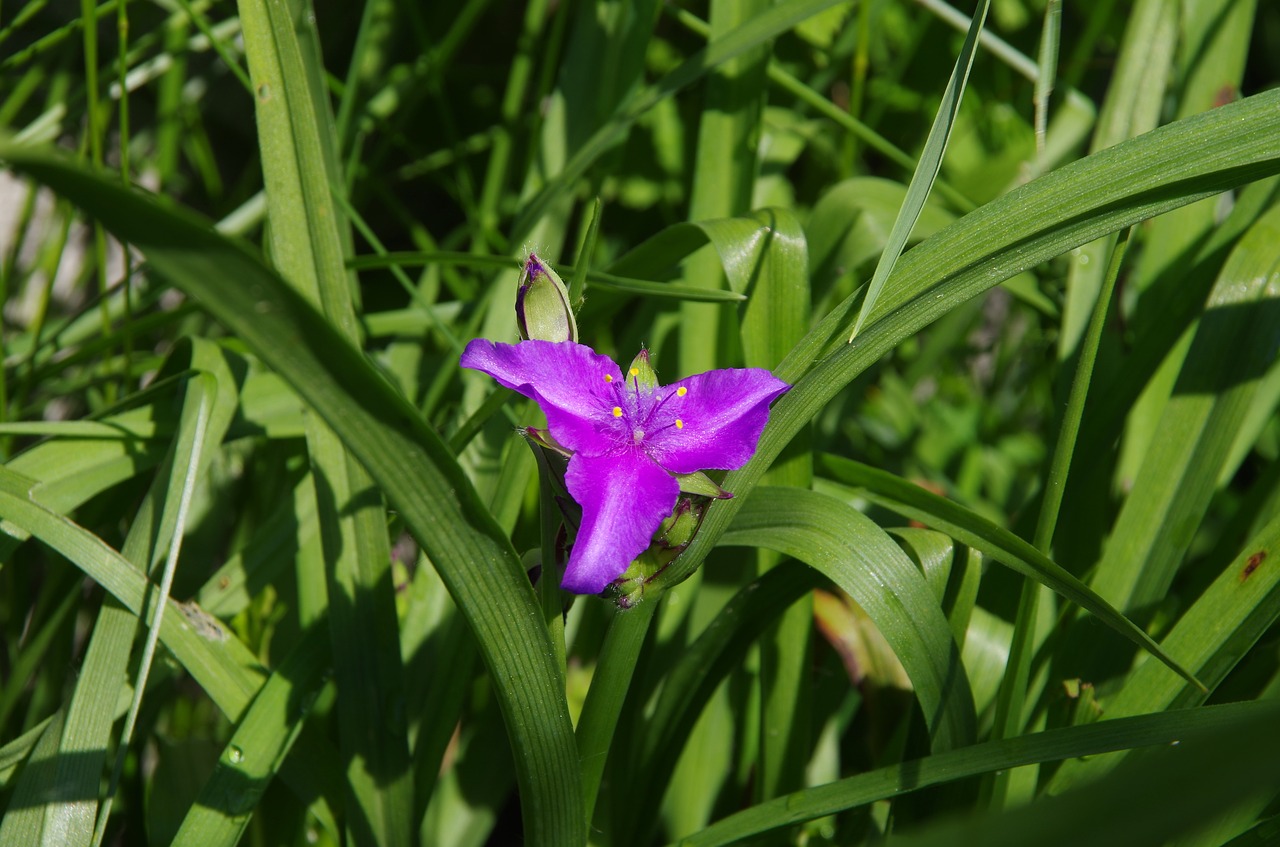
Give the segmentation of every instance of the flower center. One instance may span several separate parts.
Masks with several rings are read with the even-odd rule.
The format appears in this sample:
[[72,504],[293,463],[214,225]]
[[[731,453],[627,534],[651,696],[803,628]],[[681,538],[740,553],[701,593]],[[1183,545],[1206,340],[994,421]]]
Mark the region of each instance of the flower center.
[[[688,392],[687,387],[681,386],[652,405],[651,391],[642,390],[637,378],[639,369],[631,368],[629,374],[632,378],[629,385],[618,394],[622,403],[611,408],[609,414],[623,427],[622,433],[630,431],[632,446],[639,447],[643,445],[647,434],[655,434],[673,427],[678,430],[685,429],[685,422],[680,418],[675,418],[661,425],[653,419],[669,400],[684,398]],[[615,382],[611,375],[606,374],[603,379],[607,383]]]

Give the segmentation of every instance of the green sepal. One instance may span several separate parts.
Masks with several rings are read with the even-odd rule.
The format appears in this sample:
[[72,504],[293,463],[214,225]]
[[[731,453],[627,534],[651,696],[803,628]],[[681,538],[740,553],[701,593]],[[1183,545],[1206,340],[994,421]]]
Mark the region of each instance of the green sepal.
[[729,499],[733,497],[732,493],[722,488],[703,472],[698,471],[693,473],[681,474],[677,473],[672,475],[676,478],[681,493],[702,496],[717,499]]
[[634,385],[643,390],[648,391],[654,390],[658,385],[657,375],[650,363],[648,351],[642,348],[630,365],[625,377],[629,386]]

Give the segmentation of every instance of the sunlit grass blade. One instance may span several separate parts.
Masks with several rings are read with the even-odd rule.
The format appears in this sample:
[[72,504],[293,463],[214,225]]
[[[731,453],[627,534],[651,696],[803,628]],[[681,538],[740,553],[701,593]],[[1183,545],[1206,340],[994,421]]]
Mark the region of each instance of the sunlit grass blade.
[[[371,482],[363,468],[352,462],[336,434],[317,418],[306,418],[308,452],[314,468],[335,670],[338,684],[339,744],[348,762],[348,829],[357,844],[410,845],[413,793],[405,714],[396,705],[404,696],[385,513],[379,501],[366,495]],[[244,0],[239,5],[253,87],[267,201],[272,255],[280,274],[319,309],[350,344],[361,341],[346,260],[350,235],[331,186],[341,185],[333,119],[328,105],[314,16],[308,1],[290,6]],[[319,612],[314,609],[303,612],[306,620]]]
[[645,843],[645,836],[658,822],[644,810],[658,807],[665,792],[669,790],[676,759],[669,751],[686,748],[696,722],[718,687],[751,650],[765,631],[792,605],[822,581],[818,572],[795,560],[787,561],[740,589],[718,612],[713,622],[689,646],[681,651],[663,677],[662,687],[652,711],[651,724],[656,731],[632,741],[630,757],[611,764],[617,775],[641,773],[635,796],[615,805],[613,825],[615,834],[626,837],[623,843]]
[[1061,0],[1050,0],[1045,9],[1044,20],[1042,28],[1035,96],[1035,126],[1037,155],[1043,155],[1046,142],[1048,120],[1049,102],[1054,86],[1057,70],[1061,20]]
[[304,637],[266,681],[229,740],[210,779],[206,782],[171,843],[176,847],[233,847],[240,839],[267,787],[296,738],[324,679],[330,657],[326,632],[317,628]]
[[1280,734],[1273,731],[1277,715],[1274,703],[1240,704],[1235,720],[1171,739],[1168,747],[1154,751],[1103,779],[1073,792],[1000,815],[977,816],[961,822],[946,821],[913,838],[903,838],[901,843],[915,847],[946,847],[963,842],[996,845],[1038,844],[1048,847],[1069,847],[1078,843],[1078,822],[1088,819],[1094,827],[1090,842],[1098,847],[1130,847],[1136,843],[1162,844],[1202,827],[1259,795],[1272,796],[1280,786],[1280,774],[1274,766],[1280,751]]
[[[1058,435],[1047,473],[1033,540],[1036,549],[1047,556],[1053,552],[1052,544],[1075,450],[1081,421],[1103,332],[1112,307],[1112,297],[1129,244],[1130,232],[1125,232],[1114,246],[1108,268],[1084,338],[1080,344],[1066,409],[1058,426]],[[1037,619],[1040,614],[1041,587],[1034,580],[1026,580],[1023,585],[1017,611],[1005,676],[1000,687],[991,735],[996,740],[1018,734],[1022,727],[1036,639]],[[992,779],[991,807],[998,806],[1005,800],[1013,780],[1007,772]]]
[[[32,482],[6,469],[0,469],[0,511],[11,524],[60,552],[137,616],[150,615],[155,599],[155,591],[142,572],[95,536],[30,499],[27,493]],[[197,608],[184,608],[170,600],[174,607],[165,615],[161,633],[162,640],[223,711],[233,719],[239,716],[261,683],[262,675],[260,666],[244,645],[230,635],[213,619]],[[198,633],[192,625],[193,620],[206,629]]]
[[617,611],[614,615],[600,653],[598,667],[584,703],[576,734],[583,777],[584,804],[589,816],[594,812],[601,779],[616,735],[618,718],[628,691],[638,656],[657,604],[643,602],[638,608]]
[[527,202],[512,226],[511,241],[521,242],[557,199],[570,189],[597,159],[621,140],[637,118],[663,99],[672,95],[696,81],[710,70],[775,37],[806,18],[834,4],[837,0],[788,0],[755,17],[723,38],[712,42],[685,61],[656,84],[638,92],[621,105],[615,114],[572,154],[561,172],[536,195]]
[[396,392],[326,321],[247,251],[185,215],[160,208],[139,195],[125,193],[48,154],[3,147],[1,156],[108,221],[119,236],[143,250],[153,269],[196,298],[286,380],[341,435],[349,450],[366,466],[436,566],[476,634],[482,655],[496,680],[522,680],[520,685],[496,685],[514,748],[530,843],[581,842],[583,823],[576,752],[547,637],[530,585],[507,538],[478,500],[471,485],[439,439]]
[[93,837],[94,845],[102,844],[126,755],[126,748],[131,742],[160,636],[162,623],[172,591],[174,577],[189,514],[197,477],[203,460],[202,453],[213,401],[217,393],[215,380],[210,375],[202,374],[193,378],[186,393],[183,419],[173,469],[174,475],[161,520],[172,525],[164,562],[159,574],[157,597],[152,615],[145,621],[146,631],[134,685],[133,698],[121,729],[120,746],[105,799],[99,813]]
[[849,336],[849,342],[853,341],[872,312],[923,209],[940,168],[947,144],[958,113],[977,48],[979,38],[991,0],[983,0],[973,16],[971,24],[942,98],[942,102],[928,136],[902,206],[887,239],[886,245],[868,286],[860,311]]
[[65,720],[65,713],[59,709],[45,726],[18,775],[18,781],[0,823],[0,845],[32,845],[41,843],[45,832],[45,813],[58,805],[56,801],[48,798],[57,796],[57,774],[60,755],[59,744]]
[[1160,436],[1152,442],[1126,500],[1091,585],[1117,608],[1139,610],[1165,597],[1194,531],[1204,518],[1219,477],[1257,387],[1277,354],[1274,330],[1280,319],[1280,210],[1273,209],[1244,234],[1224,266],[1206,305],[1171,394],[1160,413]]
[[[1007,278],[1082,243],[1195,200],[1280,172],[1280,93],[1267,93],[1170,125],[1040,177],[968,215],[904,255],[896,270],[903,283],[888,287],[874,317],[855,344],[841,344],[856,301],[846,300],[812,330],[777,370],[781,378],[799,381],[772,409],[770,423],[751,462],[727,476],[724,484],[736,492],[747,492],[788,442],[846,385],[895,346],[959,304]],[[725,529],[742,502],[737,499],[713,504],[688,551],[670,567],[675,582],[694,571]]]
[[[750,296],[740,311],[740,334],[745,366],[773,369],[807,331],[811,314],[808,257],[805,235],[796,217],[785,209],[763,209],[750,216],[763,225],[763,237],[751,241],[754,251],[732,250],[717,243],[724,264],[731,269],[730,285]],[[791,605],[761,642],[759,681],[761,701],[760,751],[755,796],[766,799],[802,786],[813,732],[811,679],[813,630],[812,603],[801,601]],[[808,489],[813,482],[812,453],[808,437],[800,437],[788,456],[772,468],[763,482],[768,485]],[[765,573],[783,558],[774,550],[757,551],[757,573]]]

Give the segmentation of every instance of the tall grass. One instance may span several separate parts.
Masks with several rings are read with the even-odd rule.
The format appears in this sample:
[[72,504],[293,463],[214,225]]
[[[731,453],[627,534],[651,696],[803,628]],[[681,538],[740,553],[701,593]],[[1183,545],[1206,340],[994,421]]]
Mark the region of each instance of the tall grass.
[[[999,0],[954,9],[939,0],[488,3],[105,2],[0,5],[0,289],[4,319],[0,417],[0,845],[349,845],[1094,844],[1251,845],[1279,840],[1280,542],[1280,60],[1280,8],[1247,0],[1070,3]],[[457,364],[469,339],[515,340],[515,279],[530,250],[553,263],[578,295],[581,341],[625,363],[644,345],[665,381],[717,367],[766,367],[789,383],[750,463],[719,480],[735,497],[710,504],[694,541],[629,604],[561,593],[554,580],[563,550],[552,479],[516,428],[542,424],[537,407]]]

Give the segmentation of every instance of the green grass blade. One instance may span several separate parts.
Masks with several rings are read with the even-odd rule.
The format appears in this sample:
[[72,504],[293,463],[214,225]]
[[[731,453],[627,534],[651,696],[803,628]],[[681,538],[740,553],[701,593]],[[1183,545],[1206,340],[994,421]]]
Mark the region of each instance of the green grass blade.
[[211,376],[202,374],[192,379],[185,396],[183,418],[173,467],[174,477],[170,488],[171,493],[166,499],[162,523],[171,525],[166,556],[160,575],[157,598],[150,618],[146,620],[146,635],[134,685],[133,698],[123,724],[116,762],[93,834],[94,846],[102,844],[126,755],[126,748],[130,744],[160,636],[162,623],[172,591],[174,576],[185,532],[196,480],[202,463],[202,453],[213,400],[217,393],[215,380]]
[[[104,709],[102,704],[114,701],[123,687],[138,617],[108,598],[100,612],[67,707],[56,779],[67,800],[46,807],[46,829],[59,845],[88,845],[94,838],[95,816],[103,827],[110,812],[110,799],[99,812],[98,803],[104,762],[115,717],[115,709]],[[187,381],[187,400],[169,463],[173,465],[172,473],[163,469],[131,524],[122,554],[145,572],[166,548],[177,549],[170,541],[180,529],[173,492],[183,489],[183,478],[198,471],[187,466],[194,456],[206,456],[209,447],[220,442],[234,412],[236,395],[231,374],[220,350],[202,338],[180,344],[156,381],[166,386],[165,372],[200,370]],[[42,447],[68,453],[79,452],[72,444],[48,443]],[[34,462],[17,460],[9,466],[35,468]],[[95,488],[89,480],[79,499],[87,498]],[[208,404],[209,412],[197,415],[196,410]],[[135,692],[140,693],[144,685],[134,685]],[[121,431],[103,422],[105,429]]]
[[[1193,201],[1280,172],[1280,92],[1268,92],[1168,126],[1045,175],[967,215],[906,254],[895,269],[902,282],[888,287],[858,344],[840,344],[856,303],[848,299],[817,325],[779,368],[779,377],[797,381],[795,387],[776,403],[756,454],[745,467],[728,475],[724,484],[736,493],[747,493],[791,438],[854,378],[899,343],[971,297],[1032,266],[1100,236]],[[712,505],[688,551],[669,568],[672,582],[678,582],[696,569],[741,506],[737,498]]]
[[619,716],[630,685],[642,644],[657,607],[657,603],[642,603],[634,609],[615,611],[599,657],[597,668],[583,706],[576,733],[582,771],[584,803],[588,816],[592,814],[607,760],[614,740]]
[[911,679],[937,751],[972,743],[977,731],[972,694],[948,623],[921,572],[883,530],[855,509],[828,495],[795,489],[761,487],[744,506],[720,543],[764,547],[807,562],[842,588],[867,612],[894,650]]
[[41,843],[44,833],[45,811],[57,804],[59,784],[56,778],[60,756],[59,745],[66,714],[59,709],[47,724],[18,775],[17,785],[0,820],[0,845],[16,847]]
[[631,834],[630,843],[645,843],[650,828],[657,826],[657,819],[645,810],[659,807],[664,794],[669,790],[677,762],[670,750],[685,749],[698,719],[717,690],[779,616],[822,581],[816,570],[790,559],[742,588],[724,604],[713,620],[691,644],[680,650],[666,674],[649,723],[656,730],[636,742],[635,760],[617,764],[615,774],[642,774],[635,795],[619,806],[613,823],[615,832]]
[[[781,209],[764,209],[751,216],[762,224],[763,238],[755,238],[752,251],[730,251],[717,243],[725,267],[733,269],[730,284],[750,297],[740,310],[740,332],[745,366],[774,369],[807,331],[811,312],[807,244],[800,223],[791,212]],[[761,642],[759,680],[761,695],[760,753],[756,780],[757,797],[769,798],[803,786],[812,733],[811,654],[813,610],[811,602],[802,601],[791,605]],[[812,453],[807,433],[796,440],[788,456],[769,471],[763,483],[808,490],[812,483]],[[773,550],[757,551],[757,569],[760,574],[776,566],[781,557]],[[744,266],[753,257],[749,271]]]
[[1049,0],[1045,10],[1044,21],[1042,27],[1035,94],[1035,128],[1037,156],[1043,156],[1045,150],[1048,120],[1049,102],[1053,89],[1057,71],[1061,21],[1061,0]]
[[1260,381],[1276,357],[1275,329],[1280,319],[1280,209],[1273,209],[1245,233],[1222,269],[1167,403],[1160,416],[1160,436],[1152,442],[1121,512],[1093,581],[1093,588],[1117,607],[1128,610],[1142,608],[1164,597],[1194,532],[1206,513],[1220,474]]
[[943,95],[939,110],[931,128],[902,206],[887,239],[886,245],[869,284],[860,310],[849,337],[852,344],[877,302],[924,207],[939,171],[949,138],[958,113],[977,48],[979,38],[991,1],[983,0],[975,12],[963,45]]
[[1090,844],[1096,847],[1131,847],[1136,844],[1163,844],[1196,830],[1259,796],[1273,796],[1280,787],[1280,773],[1274,765],[1280,753],[1280,734],[1273,731],[1278,714],[1274,703],[1262,703],[1247,711],[1242,709],[1238,718],[1213,729],[1173,738],[1167,748],[1156,750],[1126,768],[1077,791],[998,816],[974,817],[962,822],[949,821],[913,838],[902,837],[900,843],[914,847],[949,847],[958,843],[993,845],[1043,845],[1047,847],[1070,847],[1079,843],[1079,822],[1086,820],[1091,824]]
[[[748,837],[945,782],[1024,765],[1177,742],[1192,733],[1231,728],[1249,720],[1255,725],[1277,714],[1274,704],[1246,703],[1119,719],[1115,721],[1054,730],[978,745],[888,767],[796,793],[739,812],[680,842],[681,847],[716,847],[737,842]],[[961,838],[946,843],[996,843],[990,841]],[[1064,837],[1078,838],[1070,825],[1065,825]],[[999,843],[1003,844],[1044,843],[1037,839]]]
[[206,782],[171,843],[175,847],[234,847],[239,841],[266,789],[294,742],[325,677],[331,657],[327,642],[328,633],[318,626],[310,631],[266,681],[229,740],[210,779]]
[[787,0],[758,15],[723,38],[715,40],[689,58],[655,85],[635,93],[586,141],[571,156],[560,173],[526,204],[512,226],[511,241],[516,244],[524,240],[543,216],[585,173],[590,166],[623,138],[636,119],[662,100],[677,93],[720,65],[772,39],[801,21],[833,5],[837,0]]
[[1037,581],[1090,612],[1121,635],[1158,658],[1170,668],[1193,684],[1200,685],[1192,673],[1170,656],[1140,628],[1111,606],[1095,592],[1024,540],[957,504],[893,475],[850,460],[823,454],[819,464],[820,470],[845,483],[865,488],[867,496],[903,515],[937,529],[997,560],[1021,574]]
[[[692,220],[707,220],[742,215],[750,210],[758,165],[757,160],[763,105],[760,82],[772,48],[768,40],[709,72],[703,87],[703,104],[698,116],[692,180],[687,215]],[[684,303],[678,330],[681,374],[709,371],[720,364],[721,327],[731,327],[729,311],[710,305]],[[771,4],[760,0],[711,0],[709,14],[712,41],[723,38],[768,10]],[[707,252],[692,255],[681,271],[688,285],[713,290],[724,289],[724,275],[714,254]]]
[[[0,512],[9,523],[60,552],[137,616],[151,615],[156,592],[142,572],[95,536],[35,502],[28,495],[32,482],[5,468],[0,470]],[[261,668],[246,647],[197,607],[168,601],[174,606],[164,617],[161,633],[162,640],[220,708],[233,720],[238,717],[261,683]]]
[[584,838],[578,766],[562,690],[558,690],[550,646],[531,587],[507,538],[478,500],[471,485],[439,439],[396,392],[326,321],[245,249],[215,234],[208,226],[105,183],[51,155],[4,146],[2,157],[110,223],[118,236],[143,250],[154,270],[196,298],[296,389],[341,436],[349,449],[365,465],[437,567],[474,632],[493,678],[511,736],[529,843],[580,843]]
[[[1162,648],[1181,657],[1213,691],[1280,616],[1280,570],[1273,559],[1280,547],[1280,517],[1274,517],[1258,535],[1248,541],[1239,554],[1192,605],[1163,640]],[[1118,693],[1107,700],[1104,718],[1109,719],[1164,709],[1184,709],[1204,701],[1205,693],[1190,687],[1156,663],[1146,662],[1130,675]],[[1068,763],[1056,774],[1049,789],[1056,792],[1106,772],[1116,764],[1116,756]]]
[[12,779],[21,766],[28,758],[51,723],[60,713],[38,722],[31,728],[0,748],[0,787],[7,791],[12,787]]
[[[1050,463],[1033,540],[1034,548],[1048,556],[1052,551],[1052,543],[1077,441],[1081,419],[1106,321],[1111,311],[1112,297],[1129,242],[1130,231],[1126,231],[1112,250],[1109,265],[1085,336],[1080,346],[1067,405],[1058,428],[1058,435]],[[991,739],[1010,738],[1021,730],[1030,680],[1040,606],[1041,587],[1034,581],[1026,580],[1021,591],[1005,676],[999,690]],[[996,807],[1006,801],[1011,781],[1010,774],[1006,773],[995,776],[991,806]]]
[[[371,483],[364,469],[350,460],[337,435],[316,418],[307,417],[307,444],[313,467],[326,568],[329,620],[338,690],[339,737],[348,765],[348,830],[359,845],[410,845],[413,792],[406,723],[402,708],[403,685],[385,513],[379,501],[366,495]],[[359,330],[345,258],[349,236],[341,210],[329,191],[340,183],[334,127],[323,87],[324,79],[310,3],[282,4],[243,0],[239,5],[255,100],[273,259],[282,276],[319,308],[349,343],[359,343]]]
[[[1131,11],[1116,66],[1102,106],[1090,150],[1096,152],[1154,128],[1159,124],[1159,109],[1163,101],[1177,38],[1178,5],[1158,0],[1138,0]],[[1080,259],[1071,264],[1063,313],[1063,328],[1059,340],[1059,355],[1064,361],[1072,354],[1083,333],[1102,284],[1112,239],[1105,239],[1082,246]]]

